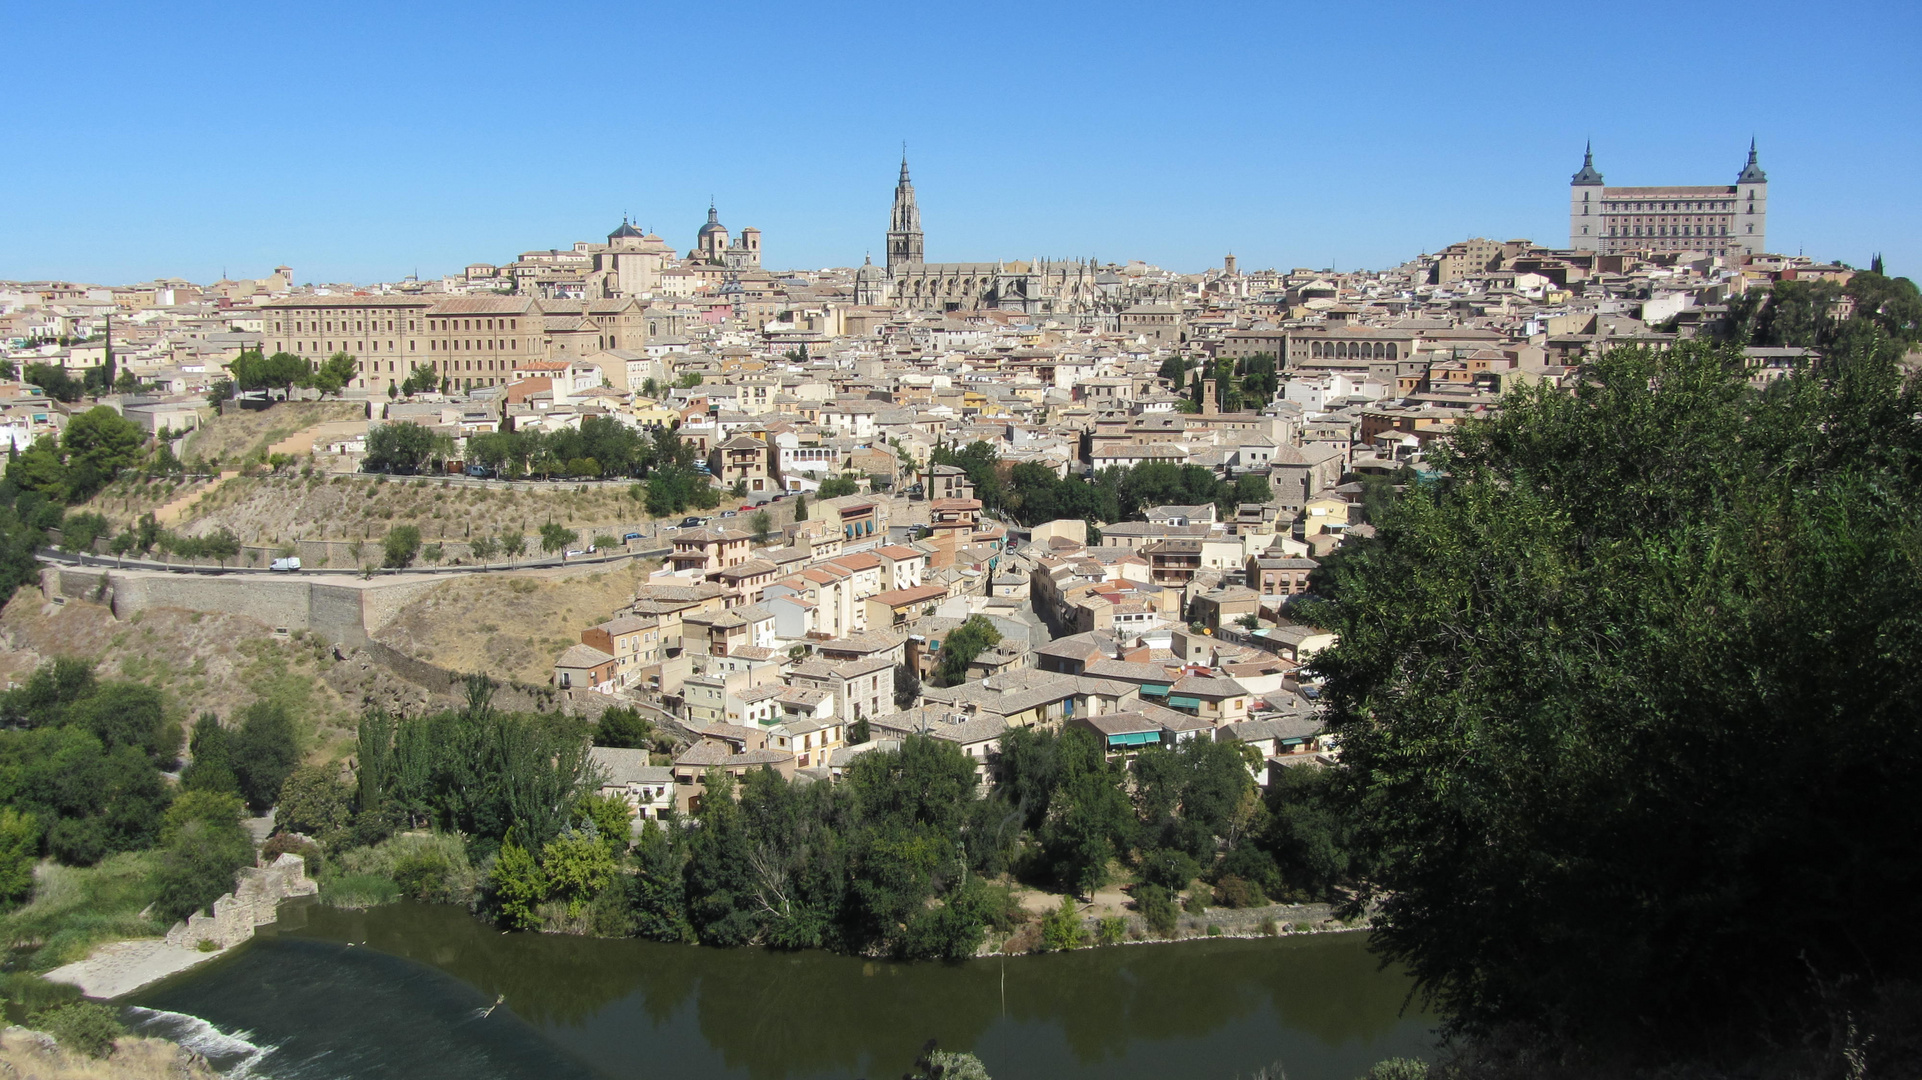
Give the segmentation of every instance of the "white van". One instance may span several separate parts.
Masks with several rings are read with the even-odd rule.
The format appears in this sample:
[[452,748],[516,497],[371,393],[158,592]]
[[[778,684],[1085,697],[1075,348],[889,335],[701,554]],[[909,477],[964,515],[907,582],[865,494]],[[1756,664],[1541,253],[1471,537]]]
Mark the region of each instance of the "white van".
[[301,559],[297,557],[289,557],[287,558],[277,558],[273,560],[270,567],[271,571],[299,571],[301,567]]

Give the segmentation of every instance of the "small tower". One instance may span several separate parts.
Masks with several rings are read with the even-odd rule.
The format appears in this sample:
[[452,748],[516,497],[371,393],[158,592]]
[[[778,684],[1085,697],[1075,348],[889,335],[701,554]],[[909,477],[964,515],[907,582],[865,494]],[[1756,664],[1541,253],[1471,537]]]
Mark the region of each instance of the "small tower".
[[886,241],[886,269],[892,271],[909,264],[919,264],[925,262],[923,236],[916,199],[904,151]]
[[1748,255],[1763,254],[1766,249],[1767,175],[1758,165],[1756,144],[1752,138],[1746,164],[1738,176],[1735,187],[1736,204],[1735,209],[1732,247],[1738,245]]
[[697,236],[696,257],[715,265],[721,265],[724,261],[725,252],[729,246],[729,233],[725,226],[719,223],[717,210],[711,201],[706,223],[700,229]]
[[1570,238],[1568,247],[1573,250],[1604,251],[1603,233],[1602,198],[1604,189],[1603,177],[1593,165],[1591,142],[1585,147],[1584,164],[1571,180]]

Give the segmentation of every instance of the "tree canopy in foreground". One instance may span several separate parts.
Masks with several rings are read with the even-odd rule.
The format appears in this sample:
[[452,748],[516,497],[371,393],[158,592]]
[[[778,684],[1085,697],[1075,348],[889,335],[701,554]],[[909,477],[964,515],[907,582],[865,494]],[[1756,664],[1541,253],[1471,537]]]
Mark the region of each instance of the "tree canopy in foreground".
[[1341,783],[1369,848],[1384,908],[1376,941],[1387,956],[1406,962],[1460,1031],[1533,1030],[1558,1043],[1736,1054],[1825,1025],[1823,991],[1912,980],[1922,971],[1922,926],[1913,918],[1922,787],[1922,438],[1916,389],[1900,380],[1887,340],[1874,338],[1761,390],[1747,384],[1739,349],[1685,343],[1664,354],[1619,349],[1589,367],[1575,392],[1525,388],[1508,396],[1492,419],[1471,421],[1431,460],[1440,472],[1384,513],[1376,541],[1344,553],[1317,619],[1342,635],[1317,661],[1342,753]]

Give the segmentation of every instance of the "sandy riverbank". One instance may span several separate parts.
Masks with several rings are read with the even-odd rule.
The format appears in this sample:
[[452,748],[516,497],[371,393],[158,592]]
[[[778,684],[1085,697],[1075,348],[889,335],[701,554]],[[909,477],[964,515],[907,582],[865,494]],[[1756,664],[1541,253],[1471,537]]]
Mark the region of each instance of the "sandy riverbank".
[[87,997],[101,999],[117,998],[221,955],[223,950],[203,952],[195,948],[168,944],[164,939],[155,938],[113,942],[99,947],[87,958],[52,970],[44,975],[48,980],[78,986]]

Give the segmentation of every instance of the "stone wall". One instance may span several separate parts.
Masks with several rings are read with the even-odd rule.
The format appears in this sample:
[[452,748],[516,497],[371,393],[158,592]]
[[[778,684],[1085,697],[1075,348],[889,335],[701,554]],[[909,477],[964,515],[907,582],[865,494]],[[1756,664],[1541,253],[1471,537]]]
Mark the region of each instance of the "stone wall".
[[318,893],[318,885],[305,876],[304,862],[300,856],[287,852],[266,867],[247,867],[238,871],[236,889],[214,901],[211,913],[195,912],[186,921],[175,924],[166,935],[166,944],[196,949],[204,941],[212,941],[217,948],[224,949],[251,938],[258,926],[275,922],[280,901],[290,898]]
[[42,592],[49,601],[59,597],[108,603],[116,618],[125,619],[143,609],[161,607],[224,612],[249,617],[272,629],[307,630],[334,644],[362,645],[419,593],[444,583],[446,578],[428,577],[368,582],[283,575],[254,574],[234,575],[177,574],[161,571],[47,566],[42,569]]

